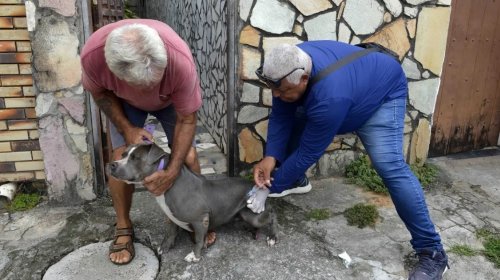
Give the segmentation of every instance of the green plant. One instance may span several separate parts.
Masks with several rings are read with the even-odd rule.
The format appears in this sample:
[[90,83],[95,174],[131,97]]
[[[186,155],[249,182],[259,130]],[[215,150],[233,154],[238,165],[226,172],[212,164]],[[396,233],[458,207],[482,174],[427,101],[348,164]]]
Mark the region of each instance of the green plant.
[[125,1],[124,16],[124,18],[129,19],[138,18],[138,17],[135,13],[130,7],[130,3],[129,5],[128,1]]
[[498,232],[494,232],[485,228],[483,228],[476,231],[476,237],[483,240],[484,251],[481,252],[487,259],[494,263],[497,268],[500,268],[500,235]]
[[[364,155],[351,163],[346,168],[346,175],[348,183],[359,185],[373,192],[387,194],[388,191],[381,178],[372,167],[368,156]],[[421,166],[416,163],[409,166],[417,178],[421,183],[422,186],[427,187],[435,181],[438,171],[435,166],[428,164]]]
[[483,244],[485,248],[484,253],[487,259],[494,263],[497,268],[500,268],[500,239],[497,235],[496,237],[491,237],[486,240]]
[[497,268],[500,268],[500,234],[494,232],[485,228],[483,228],[476,231],[476,236],[483,240],[484,251],[483,252],[484,256],[489,260],[494,263]]
[[495,234],[491,231],[485,228],[481,228],[476,231],[476,237],[480,239],[487,239],[494,235]]
[[125,8],[124,11],[124,16],[127,20],[128,19],[138,18],[133,11],[128,8]]
[[36,193],[28,194],[22,193],[18,193],[8,207],[9,211],[22,211],[30,209],[34,207],[39,203],[41,199],[40,195]]
[[330,218],[331,214],[329,210],[329,209],[324,208],[322,209],[313,209],[306,214],[308,215],[306,215],[309,220],[324,220]]
[[434,182],[437,176],[438,172],[437,168],[433,165],[429,164],[424,164],[423,166],[419,166],[418,163],[416,164],[410,165],[410,167],[413,172],[420,182],[423,187],[427,187]]
[[466,245],[454,245],[450,248],[449,252],[454,253],[458,255],[465,256],[473,256],[477,255],[477,252],[473,249],[470,247]]
[[344,217],[345,216],[349,225],[355,225],[359,227],[359,228],[363,228],[367,226],[374,226],[379,216],[377,208],[373,205],[367,205],[360,203],[352,207],[347,209],[344,213]]
[[249,173],[249,174],[242,176],[243,178],[252,182],[254,182],[254,180],[253,173]]
[[365,155],[350,163],[346,168],[346,175],[348,182],[354,184],[359,185],[377,193],[388,193],[388,191],[380,177],[372,167],[370,162],[368,156]]

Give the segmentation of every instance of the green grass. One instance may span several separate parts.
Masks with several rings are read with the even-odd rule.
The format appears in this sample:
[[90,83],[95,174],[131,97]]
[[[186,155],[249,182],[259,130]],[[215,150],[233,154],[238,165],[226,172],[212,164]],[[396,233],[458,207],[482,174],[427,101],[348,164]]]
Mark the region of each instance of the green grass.
[[476,237],[479,239],[487,239],[494,235],[495,234],[491,231],[485,228],[481,228],[476,231]]
[[483,240],[484,251],[482,253],[488,260],[495,264],[495,268],[500,268],[500,234],[494,232],[484,228],[476,231],[476,235],[478,238]]
[[476,237],[483,241],[484,250],[475,250],[470,247],[466,245],[456,245],[452,246],[449,250],[450,253],[454,253],[458,255],[465,256],[474,256],[479,254],[483,255],[490,261],[494,264],[496,268],[500,268],[500,234],[491,231],[483,228],[476,231]]
[[22,193],[18,193],[8,207],[9,211],[22,211],[27,210],[33,208],[40,202],[41,198],[40,194],[34,193],[30,194]]
[[476,231],[476,237],[483,241],[484,250],[475,250],[470,247],[466,245],[453,245],[448,252],[463,256],[474,256],[479,254],[483,255],[490,261],[494,264],[496,268],[500,268],[500,234],[491,231],[487,229],[483,228]]
[[438,172],[437,168],[433,165],[429,164],[424,164],[423,166],[419,166],[418,163],[416,164],[410,165],[410,167],[413,172],[423,187],[427,187],[432,184],[435,180],[437,176]]
[[344,217],[345,216],[349,225],[354,225],[360,227],[358,228],[363,228],[367,226],[374,226],[379,216],[377,208],[373,205],[367,205],[360,203],[352,207],[347,209],[344,213]]
[[495,236],[497,237],[491,237],[484,242],[483,244],[485,248],[484,253],[485,257],[489,260],[494,263],[496,268],[500,268],[500,236]]
[[470,247],[466,245],[454,245],[450,248],[449,252],[454,253],[458,255],[465,256],[474,256],[478,254],[475,250]]
[[[388,191],[380,177],[372,167],[368,156],[364,155],[351,163],[346,168],[346,175],[348,183],[359,185],[371,191],[378,193],[387,194]],[[428,164],[421,166],[415,164],[409,166],[423,187],[427,187],[435,181],[438,171],[435,166]]]
[[371,191],[378,193],[388,193],[387,189],[383,183],[381,178],[371,166],[368,156],[365,155],[355,160],[350,164],[346,168],[346,175],[348,182],[354,184],[359,185],[366,188]]
[[325,220],[329,218],[330,218],[331,214],[329,210],[329,209],[324,208],[322,209],[314,209],[308,212],[307,215],[306,215],[309,220]]

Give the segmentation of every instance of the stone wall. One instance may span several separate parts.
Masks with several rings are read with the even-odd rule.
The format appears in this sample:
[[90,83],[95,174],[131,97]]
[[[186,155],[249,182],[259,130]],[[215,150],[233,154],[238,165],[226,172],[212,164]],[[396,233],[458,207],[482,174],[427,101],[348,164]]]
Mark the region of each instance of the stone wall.
[[[296,0],[239,0],[239,13],[241,28],[239,32],[239,64],[240,88],[236,106],[238,143],[240,163],[237,167],[239,171],[247,170],[263,156],[267,134],[268,115],[271,105],[271,93],[269,89],[261,87],[254,72],[261,62],[265,53],[276,44],[281,43],[295,44],[303,41],[327,39],[340,41],[352,44],[368,41],[377,42],[395,51],[399,56],[409,81],[408,113],[405,120],[404,139],[404,152],[409,162],[422,162],[426,159],[430,140],[431,122],[439,86],[446,44],[450,13],[451,0],[323,0],[308,1]],[[309,175],[328,176],[342,173],[345,165],[359,155],[364,149],[356,135],[338,135],[327,149],[324,156],[308,171]]]
[[81,85],[81,69],[79,51],[83,43],[83,21],[86,17],[82,15],[81,1],[69,0],[64,1],[54,0],[40,0],[36,1],[25,1],[27,14],[27,27],[31,37],[33,56],[32,61],[35,93],[36,97],[36,114],[39,126],[39,140],[44,160],[46,180],[48,187],[49,199],[53,202],[68,204],[77,204],[83,201],[95,198],[93,187],[94,180],[90,141],[90,130],[87,126],[90,121],[87,111],[87,98]]
[[26,20],[26,10],[22,0],[0,0],[0,183],[5,182],[32,180],[41,180],[45,179],[44,167],[38,139],[39,135],[37,128],[37,123],[35,109],[35,96],[32,84],[33,84],[31,63],[31,45]]
[[228,91],[227,62],[227,35],[226,0],[201,0],[193,1],[171,0],[167,1],[159,0],[144,1],[145,7],[145,17],[162,21],[171,26],[189,45],[194,57],[199,75],[203,96],[203,105],[199,112],[199,118],[215,140],[218,146],[225,152],[227,151],[227,133],[226,116],[227,108],[226,99]]

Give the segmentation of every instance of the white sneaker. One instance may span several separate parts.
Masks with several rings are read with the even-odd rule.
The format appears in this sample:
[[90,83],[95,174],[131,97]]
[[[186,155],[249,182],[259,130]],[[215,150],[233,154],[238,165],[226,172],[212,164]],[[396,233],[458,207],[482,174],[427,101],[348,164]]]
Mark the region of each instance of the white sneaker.
[[302,194],[307,193],[311,191],[312,187],[307,177],[305,177],[301,182],[294,187],[285,190],[280,193],[271,193],[267,196],[270,197],[274,197],[274,198],[278,197],[282,197],[291,194]]

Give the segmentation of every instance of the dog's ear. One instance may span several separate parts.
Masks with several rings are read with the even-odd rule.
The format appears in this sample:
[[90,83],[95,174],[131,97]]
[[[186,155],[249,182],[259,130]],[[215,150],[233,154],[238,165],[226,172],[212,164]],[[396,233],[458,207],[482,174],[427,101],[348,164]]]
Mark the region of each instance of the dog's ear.
[[149,152],[147,156],[147,160],[148,164],[152,164],[158,161],[159,159],[167,154],[164,150],[157,145],[153,143],[151,145],[150,143],[150,148]]

